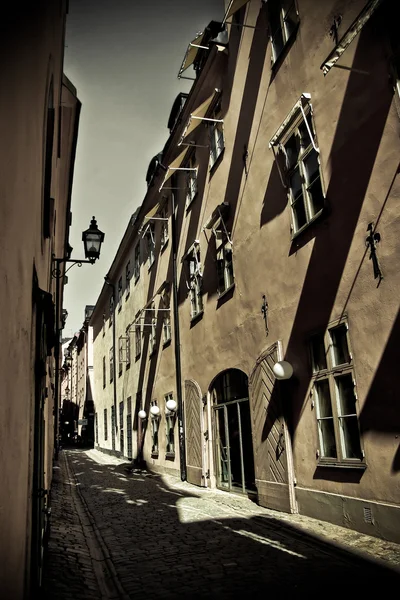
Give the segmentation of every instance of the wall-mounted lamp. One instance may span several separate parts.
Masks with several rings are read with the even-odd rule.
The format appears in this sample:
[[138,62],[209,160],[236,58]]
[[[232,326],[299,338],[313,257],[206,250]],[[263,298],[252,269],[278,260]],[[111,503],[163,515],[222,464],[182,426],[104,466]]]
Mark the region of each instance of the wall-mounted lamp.
[[273,367],[273,372],[277,380],[284,380],[289,379],[292,377],[293,373],[293,368],[291,364],[287,361],[278,361]]
[[166,409],[170,412],[175,412],[177,408],[177,404],[175,400],[171,399],[169,399],[166,403]]
[[160,408],[156,405],[152,405],[150,408],[150,413],[153,418],[158,417],[160,413]]
[[141,420],[145,420],[147,418],[147,414],[145,410],[141,410],[138,412],[138,416]]

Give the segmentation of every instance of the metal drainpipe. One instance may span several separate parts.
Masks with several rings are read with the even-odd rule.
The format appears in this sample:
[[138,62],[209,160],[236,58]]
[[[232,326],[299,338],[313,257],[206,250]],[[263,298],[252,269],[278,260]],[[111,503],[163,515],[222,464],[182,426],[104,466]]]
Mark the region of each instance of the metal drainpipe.
[[117,439],[118,427],[117,400],[116,374],[116,325],[115,302],[115,286],[112,282],[108,281],[108,275],[106,275],[104,279],[106,284],[112,288],[113,294],[113,312],[114,310],[112,327],[113,341],[113,382],[114,404],[114,408],[115,418],[114,422],[115,434]]
[[182,393],[181,353],[179,320],[178,299],[177,274],[177,245],[175,203],[175,196],[173,192],[171,194],[171,210],[172,214],[171,225],[171,231],[173,259],[173,272],[172,276],[173,298],[174,324],[174,340],[175,362],[177,397],[177,410],[179,433],[180,472],[182,481],[185,481],[187,477],[186,466],[185,435],[184,413]]

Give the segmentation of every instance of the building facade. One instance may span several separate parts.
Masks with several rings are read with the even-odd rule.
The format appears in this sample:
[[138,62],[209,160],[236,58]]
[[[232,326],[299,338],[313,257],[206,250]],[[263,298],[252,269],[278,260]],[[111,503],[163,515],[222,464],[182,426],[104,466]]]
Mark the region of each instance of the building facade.
[[37,2],[33,6],[5,7],[1,24],[0,55],[2,82],[0,97],[2,128],[0,151],[3,168],[0,185],[0,275],[2,283],[0,294],[1,311],[0,330],[4,341],[0,363],[2,390],[0,404],[0,455],[2,459],[2,482],[0,492],[0,536],[1,542],[0,585],[4,598],[22,599],[35,595],[41,582],[44,546],[50,511],[49,491],[51,482],[57,409],[58,345],[64,318],[62,311],[62,281],[57,294],[55,273],[56,265],[51,258],[65,256],[69,234],[71,189],[80,104],[74,87],[63,74],[64,38],[67,2]]
[[399,276],[396,265],[400,254],[398,208],[399,105],[398,46],[390,24],[396,22],[397,11],[390,2],[295,0],[243,1],[228,2],[221,23],[212,23],[190,43],[179,73],[194,73],[191,93],[177,98],[168,122],[170,134],[162,152],[151,163],[147,175],[148,193],[127,229],[93,313],[95,410],[98,424],[97,447],[129,458],[144,459],[151,470],[179,474],[193,483],[256,496],[262,506],[301,513],[389,539],[400,541],[399,416],[397,405],[396,343],[399,335]]

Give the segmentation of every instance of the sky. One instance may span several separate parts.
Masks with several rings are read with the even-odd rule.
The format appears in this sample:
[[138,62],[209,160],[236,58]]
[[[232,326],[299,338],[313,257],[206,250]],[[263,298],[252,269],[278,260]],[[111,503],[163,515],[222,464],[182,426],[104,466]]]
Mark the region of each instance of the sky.
[[150,161],[163,147],[168,137],[167,122],[173,102],[179,92],[188,92],[192,82],[176,78],[189,42],[212,20],[222,20],[224,13],[224,0],[93,0],[70,0],[67,21],[64,72],[77,89],[78,97],[82,104],[72,194],[72,226],[70,232],[70,243],[73,247],[72,258],[84,258],[82,231],[88,228],[93,214],[105,236],[100,258],[95,265],[83,264],[81,268],[74,266],[68,274],[68,282],[64,291],[64,307],[69,313],[63,336],[70,337],[83,325],[85,305],[95,304],[130,217],[143,200],[147,189],[145,178]]

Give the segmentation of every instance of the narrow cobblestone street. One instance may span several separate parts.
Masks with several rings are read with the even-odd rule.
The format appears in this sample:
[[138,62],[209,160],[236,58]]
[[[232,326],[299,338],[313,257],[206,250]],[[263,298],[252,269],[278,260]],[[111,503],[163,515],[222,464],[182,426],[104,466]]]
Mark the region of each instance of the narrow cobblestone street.
[[[366,593],[369,598],[375,584],[387,586],[400,583],[399,569],[400,553],[397,545],[304,517],[285,515],[261,508],[246,498],[217,491],[200,489],[167,476],[160,476],[137,470],[129,473],[124,462],[96,451],[61,451],[59,463],[55,468],[52,495],[53,517],[43,584],[44,598],[66,600],[127,598],[237,598],[241,597],[264,598],[272,592],[288,598],[294,592],[317,598],[327,591],[341,593]],[[335,544],[327,542],[328,536]],[[377,562],[372,556],[381,557]]]

